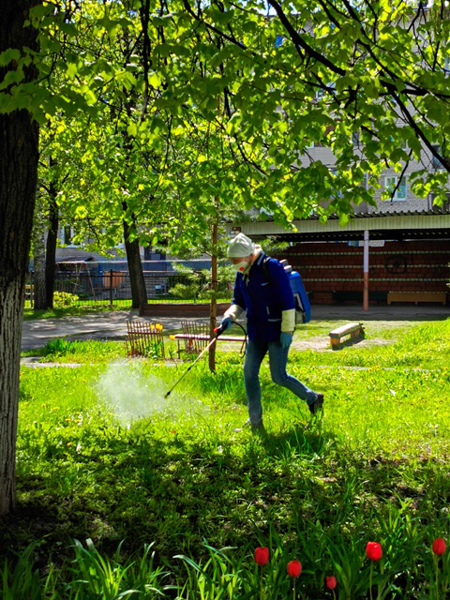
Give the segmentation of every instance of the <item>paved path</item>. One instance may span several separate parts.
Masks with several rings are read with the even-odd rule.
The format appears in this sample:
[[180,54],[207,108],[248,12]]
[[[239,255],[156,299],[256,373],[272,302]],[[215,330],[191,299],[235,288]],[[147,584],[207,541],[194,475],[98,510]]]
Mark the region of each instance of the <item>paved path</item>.
[[[72,316],[61,318],[26,320],[23,325],[22,350],[28,350],[44,346],[50,339],[61,338],[85,340],[90,339],[108,339],[125,340],[127,335],[127,320],[138,318],[138,311],[113,311],[77,316]],[[313,319],[332,321],[344,320],[349,321],[375,321],[379,320],[404,321],[443,320],[450,318],[450,307],[436,305],[370,306],[368,313],[358,306],[313,305],[312,309]],[[181,329],[181,318],[157,318],[158,322],[162,323],[165,330]]]

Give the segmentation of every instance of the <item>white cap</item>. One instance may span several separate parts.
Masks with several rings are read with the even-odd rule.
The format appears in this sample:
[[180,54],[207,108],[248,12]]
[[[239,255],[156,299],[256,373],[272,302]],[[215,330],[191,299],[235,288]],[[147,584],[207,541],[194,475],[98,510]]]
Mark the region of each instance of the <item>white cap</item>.
[[244,234],[240,232],[236,237],[231,240],[228,246],[227,253],[228,258],[234,258],[245,257],[250,255],[254,252],[255,246],[251,239]]

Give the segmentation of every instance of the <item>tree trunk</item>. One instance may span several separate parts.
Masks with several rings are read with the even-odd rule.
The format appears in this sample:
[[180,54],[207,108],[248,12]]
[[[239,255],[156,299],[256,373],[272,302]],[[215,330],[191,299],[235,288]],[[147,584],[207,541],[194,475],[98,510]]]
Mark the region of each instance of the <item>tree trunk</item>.
[[[9,114],[0,114],[0,327],[0,515],[9,513],[15,507],[15,455],[17,426],[20,359],[25,279],[28,264],[37,178],[38,152],[38,126],[26,110],[17,110]],[[3,0],[0,4],[0,53],[9,48],[21,48],[25,46],[36,50],[36,31],[30,27],[24,28],[24,21],[29,18],[29,10],[34,5],[39,4],[39,0]],[[0,81],[4,80],[7,71],[16,67],[13,60],[7,67],[0,67]],[[33,79],[36,74],[34,69],[26,69],[25,80]]]
[[49,210],[49,228],[47,237],[45,275],[46,299],[47,308],[53,308],[53,302],[55,275],[55,269],[56,251],[59,222],[59,212],[56,200],[57,191],[55,185],[52,183],[50,187]]
[[[210,306],[210,340],[215,336],[214,329],[216,328],[217,308],[217,300],[216,296],[217,292],[217,248],[218,228],[217,224],[214,224],[213,229],[212,266],[211,264],[212,270],[212,294]],[[209,351],[209,368],[213,373],[216,367],[215,356],[216,344],[213,344]]]
[[45,310],[47,307],[45,281],[45,267],[46,257],[45,248],[46,242],[45,238],[46,236],[44,227],[42,222],[42,218],[35,217],[34,250],[34,310]]
[[129,238],[132,227],[123,219],[124,239],[127,256],[132,298],[132,308],[138,309],[143,304],[147,304],[147,294],[145,285],[145,281],[143,273],[142,263],[139,251],[139,242],[138,237],[130,242]]

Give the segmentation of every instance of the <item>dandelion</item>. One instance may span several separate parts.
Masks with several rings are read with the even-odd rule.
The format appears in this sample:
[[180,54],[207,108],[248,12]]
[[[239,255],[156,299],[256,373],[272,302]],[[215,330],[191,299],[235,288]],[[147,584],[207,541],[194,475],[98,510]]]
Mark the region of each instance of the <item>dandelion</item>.
[[169,338],[171,340],[176,340],[175,335],[170,335]]

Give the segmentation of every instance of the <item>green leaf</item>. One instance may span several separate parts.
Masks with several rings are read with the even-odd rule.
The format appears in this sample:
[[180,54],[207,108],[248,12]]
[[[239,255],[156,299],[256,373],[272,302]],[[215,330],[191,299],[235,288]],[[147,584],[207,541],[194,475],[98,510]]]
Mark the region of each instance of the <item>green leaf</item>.
[[7,88],[11,85],[20,83],[24,77],[24,73],[22,69],[20,69],[13,71],[8,71],[5,76],[3,80],[0,84],[0,90]]
[[341,227],[343,227],[348,223],[349,219],[349,218],[348,214],[340,213],[339,216],[339,223]]
[[19,61],[21,54],[19,50],[11,48],[1,53],[0,54],[0,66],[8,66],[11,61]]
[[66,73],[69,78],[74,78],[78,71],[77,65],[73,63],[68,63],[67,66]]
[[131,121],[127,127],[127,132],[129,136],[135,137],[137,134],[137,127],[135,123]]
[[154,88],[158,88],[161,86],[162,80],[160,76],[156,73],[153,73],[149,75],[149,84]]

